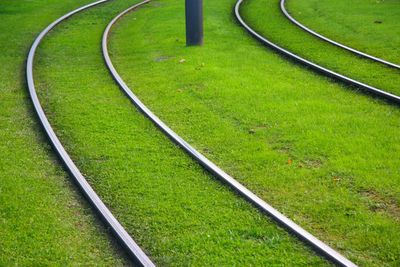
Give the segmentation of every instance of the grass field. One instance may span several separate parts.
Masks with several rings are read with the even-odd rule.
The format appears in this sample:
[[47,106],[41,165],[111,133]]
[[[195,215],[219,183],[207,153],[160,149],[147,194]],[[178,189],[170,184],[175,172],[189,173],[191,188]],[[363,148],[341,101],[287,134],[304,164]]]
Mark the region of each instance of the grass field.
[[288,0],[287,6],[292,15],[298,20],[312,29],[332,39],[343,43],[352,47],[395,63],[400,64],[400,29],[399,25],[400,11],[400,2],[395,0],[355,0],[351,1],[341,0],[330,1],[302,0]]
[[161,266],[204,265],[229,266],[236,264],[251,265],[312,265],[321,266],[329,264],[273,223],[249,204],[211,177],[174,145],[131,105],[110,76],[103,62],[99,46],[103,30],[109,21],[120,11],[135,3],[135,1],[113,1],[108,4],[77,15],[55,29],[44,41],[38,52],[35,68],[40,96],[49,117],[62,141],[92,185],[127,229],[155,262]]
[[[176,0],[157,0],[122,19],[112,31],[110,43],[111,57],[118,71],[135,93],[177,133],[234,177],[296,222],[361,266],[400,266],[400,157],[400,111],[398,107],[339,84],[291,62],[259,44],[237,24],[232,12],[236,0],[205,1],[205,43],[203,47],[185,47],[184,30],[184,2]],[[40,98],[52,125],[74,160],[107,205],[156,264],[162,266],[233,266],[325,266],[329,264],[206,172],[169,140],[132,105],[112,79],[103,61],[100,48],[103,30],[114,16],[139,0],[115,0],[79,14],[62,23],[46,37],[38,51],[34,71]],[[24,81],[24,60],[35,35],[50,22],[64,13],[89,1],[85,0],[57,1],[5,1],[0,4],[0,44],[6,48],[0,58],[3,67],[0,71],[1,104],[0,109],[0,171],[3,181],[0,185],[0,265],[91,265],[112,266],[129,264],[82,199],[48,146],[32,110]],[[323,65],[387,90],[400,93],[398,72],[361,59],[305,34],[280,14],[277,0],[247,0],[242,12],[246,20],[266,37]],[[370,49],[396,52],[386,38],[371,42]],[[334,30],[346,40],[368,40],[364,33],[355,38],[344,26]],[[311,12],[306,1],[289,0],[289,10],[303,7]],[[355,29],[362,19],[347,20]],[[328,1],[319,4],[329,10]]]
[[[111,42],[112,57],[119,72],[138,96],[175,130],[202,152],[266,200],[273,204],[290,217],[361,265],[394,266],[399,265],[399,203],[400,199],[399,174],[399,108],[364,95],[291,63],[251,39],[236,23],[232,16],[233,0],[207,3],[205,13],[205,45],[201,48],[184,48],[183,7],[178,1],[155,1],[152,5],[124,18],[115,30]],[[279,14],[276,1],[253,0],[244,6],[243,13],[252,24],[263,25],[274,25],[276,31],[283,18],[275,22]],[[287,22],[286,33],[297,28]],[[287,36],[279,35],[280,44],[286,41]],[[267,37],[271,35],[269,30],[262,28]],[[318,49],[325,50],[325,44],[320,43]]]
[[[281,12],[279,6],[279,0],[247,0],[243,6],[243,15],[249,24],[262,35],[279,45],[303,57],[330,69],[365,83],[395,94],[400,95],[400,71],[370,60],[361,58],[348,51],[342,49],[327,43],[313,36],[291,23]],[[380,43],[385,46],[385,39]],[[364,22],[361,18],[359,23]]]
[[55,158],[41,132],[28,97],[25,81],[25,60],[28,50],[36,35],[55,18],[89,1],[76,0],[62,2],[53,0],[39,1],[22,1],[2,0],[0,4],[0,45],[3,49],[0,58],[0,138],[0,266],[69,265],[122,265],[126,262],[115,246],[111,244],[109,236],[83,200]]

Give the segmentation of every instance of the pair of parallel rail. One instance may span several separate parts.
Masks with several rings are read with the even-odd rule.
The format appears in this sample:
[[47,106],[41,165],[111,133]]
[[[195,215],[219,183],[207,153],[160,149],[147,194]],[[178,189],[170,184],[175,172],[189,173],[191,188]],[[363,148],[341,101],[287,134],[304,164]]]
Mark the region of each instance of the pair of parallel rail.
[[[173,141],[177,144],[202,166],[233,189],[259,209],[306,243],[323,256],[335,263],[342,266],[356,266],[355,264],[296,224],[256,195],[225,172],[190,145],[164,123],[148,108],[139,99],[126,84],[120,76],[113,65],[110,58],[107,45],[109,33],[113,25],[123,16],[129,12],[151,1],[146,0],[129,8],[118,15],[109,23],[104,32],[102,42],[103,57],[112,76],[133,104]],[[35,87],[33,75],[33,64],[36,51],[44,37],[58,24],[77,13],[110,0],[101,0],[74,10],[59,18],[42,31],[35,40],[29,52],[26,68],[27,81],[32,103],[47,136],[55,151],[83,193],[105,224],[110,228],[117,239],[138,266],[156,266],[122,226],[95,192],[74,163],[59,140],[48,120],[38,98]],[[399,97],[359,82],[324,68],[298,56],[276,45],[260,35],[245,23],[239,12],[243,0],[238,0],[235,9],[235,14],[240,24],[255,37],[263,43],[272,47],[280,52],[330,76],[357,86],[390,100],[400,103]],[[284,7],[285,0],[281,0],[282,11],[291,18]]]

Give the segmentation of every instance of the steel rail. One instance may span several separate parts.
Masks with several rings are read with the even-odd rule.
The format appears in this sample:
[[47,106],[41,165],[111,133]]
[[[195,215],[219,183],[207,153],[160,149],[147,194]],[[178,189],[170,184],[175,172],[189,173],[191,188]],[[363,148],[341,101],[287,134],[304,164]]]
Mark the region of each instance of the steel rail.
[[136,107],[162,131],[171,140],[178,145],[202,166],[216,177],[223,181],[239,194],[285,228],[305,242],[318,252],[328,259],[337,264],[343,266],[353,267],[357,266],[333,249],[315,237],[260,198],[247,188],[225,172],[199,152],[189,144],[170,128],[149,109],[132,91],[117,72],[110,58],[108,48],[108,36],[112,27],[121,17],[143,4],[150,2],[147,0],[139,4],[131,7],[121,13],[110,22],[104,32],[102,42],[102,48],[104,59],[112,75],[123,91]]
[[152,262],[131,237],[106,206],[95,192],[77,167],[74,163],[58,138],[49,122],[38,98],[35,86],[33,72],[33,64],[36,51],[42,40],[55,26],[75,14],[89,8],[101,4],[110,0],[100,0],[74,10],[61,17],[52,23],[39,34],[31,46],[28,56],[26,66],[26,75],[29,92],[35,111],[46,134],[53,148],[63,163],[78,185],[82,192],[89,201],[93,208],[97,211],[101,218],[112,231],[116,238],[125,249],[128,254],[138,265],[151,267],[155,266]]
[[293,23],[305,31],[329,43],[342,48],[349,51],[362,57],[367,58],[393,68],[400,69],[400,65],[393,63],[377,57],[368,54],[355,49],[335,41],[324,36],[314,31],[302,24],[290,15],[285,6],[286,2],[285,0],[281,0],[280,3],[280,8],[284,15]]
[[240,14],[240,7],[244,0],[238,0],[235,6],[234,12],[237,19],[240,24],[254,37],[263,44],[272,48],[281,54],[286,56],[321,73],[338,80],[343,82],[349,85],[357,87],[367,92],[375,95],[398,105],[400,105],[400,96],[396,95],[374,87],[358,81],[333,71],[319,65],[301,57],[281,47],[262,36],[250,27],[243,19]]

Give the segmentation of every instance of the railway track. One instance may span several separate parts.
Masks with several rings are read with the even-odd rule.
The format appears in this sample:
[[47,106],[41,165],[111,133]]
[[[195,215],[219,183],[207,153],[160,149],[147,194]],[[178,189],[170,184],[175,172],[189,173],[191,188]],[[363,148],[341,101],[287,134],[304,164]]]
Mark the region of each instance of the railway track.
[[253,37],[259,41],[264,45],[270,47],[279,53],[295,61],[313,69],[318,72],[349,85],[362,89],[364,92],[369,93],[400,106],[400,96],[391,93],[378,88],[374,87],[351,78],[331,70],[306,59],[274,43],[263,36],[257,32],[246,23],[240,14],[240,8],[242,4],[246,0],[238,0],[235,6],[234,11],[236,17],[238,21]]
[[38,98],[35,86],[33,71],[33,66],[36,50],[45,36],[57,25],[75,14],[90,8],[109,1],[110,0],[102,0],[83,6],[68,13],[58,19],[45,28],[37,37],[31,47],[28,56],[26,66],[26,76],[29,92],[35,111],[51,145],[56,153],[59,157],[64,165],[79,187],[81,191],[87,199],[93,208],[104,222],[112,231],[114,235],[119,242],[125,249],[127,253],[137,265],[151,267],[155,265],[137,244],[118,221],[96,193],[87,181],[64,148],[49,122]]
[[225,183],[247,200],[282,226],[295,235],[312,248],[330,261],[338,265],[352,267],[356,266],[355,264],[305,230],[263,200],[213,163],[188,143],[170,128],[149,109],[133,92],[124,81],[115,68],[111,60],[108,49],[108,40],[111,29],[118,20],[128,13],[151,1],[146,0],[129,8],[117,15],[108,25],[103,33],[102,44],[102,51],[105,62],[111,74],[122,90],[135,106],[165,134],[169,139],[175,143],[202,166],[216,177]]
[[400,65],[390,62],[385,60],[368,54],[355,49],[335,41],[324,36],[314,31],[302,24],[290,15],[286,8],[286,0],[281,0],[280,3],[280,8],[283,14],[294,24],[299,27],[303,30],[315,36],[320,39],[325,41],[338,47],[342,48],[351,52],[361,57],[365,58],[384,64],[384,65],[398,69],[400,69]]

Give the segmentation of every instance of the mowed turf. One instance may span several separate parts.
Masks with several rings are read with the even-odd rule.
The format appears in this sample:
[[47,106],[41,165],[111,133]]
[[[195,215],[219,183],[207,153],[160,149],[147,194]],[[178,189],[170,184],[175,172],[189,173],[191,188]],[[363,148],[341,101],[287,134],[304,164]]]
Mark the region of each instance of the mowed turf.
[[[362,58],[350,52],[326,42],[304,31],[289,21],[281,12],[279,6],[280,0],[245,0],[242,8],[245,21],[259,33],[275,43],[305,58],[332,70],[364,83],[395,94],[400,96],[400,70],[392,68],[370,60]],[[381,43],[384,47],[386,42],[383,39]],[[331,25],[326,27],[333,27]]]
[[[321,266],[329,264],[254,208],[207,173],[167,139],[159,130],[134,108],[112,79],[105,66],[100,50],[100,42],[103,30],[109,21],[121,11],[138,2],[121,0],[111,2],[75,16],[52,31],[39,49],[35,64],[35,69],[40,97],[52,124],[73,158],[99,194],[126,228],[155,262],[162,266],[230,266],[234,265],[259,266],[280,265]],[[181,9],[179,16],[184,16]],[[180,49],[182,44],[176,43]],[[177,36],[183,36],[181,31]],[[161,20],[164,15],[156,19]]]
[[324,35],[329,38],[372,55],[377,56],[400,65],[400,1],[394,0],[356,0],[352,1],[340,0],[331,1],[301,0],[287,0],[287,9],[297,20],[314,30]]
[[[400,150],[400,113],[399,108],[335,83],[285,59],[252,39],[236,22],[231,13],[235,0],[212,1],[205,4],[205,43],[203,47],[185,47],[184,30],[184,7],[180,0],[158,1],[123,18],[114,28],[110,41],[111,57],[117,69],[130,87],[150,108],[179,134],[225,170],[298,223],[362,266],[399,266],[400,236],[399,208],[400,194],[399,154]],[[258,17],[252,6],[244,6],[246,16],[258,21],[265,21],[266,17]]]
[[81,265],[97,265],[110,266],[125,264],[115,246],[111,244],[111,239],[78,191],[55,157],[41,131],[29,98],[25,82],[25,61],[29,47],[38,33],[51,22],[63,14],[88,2],[80,0],[66,1],[24,1],[2,0],[0,4],[0,46],[2,50],[0,56],[0,211],[0,266],[27,266],[44,265],[48,266]]

